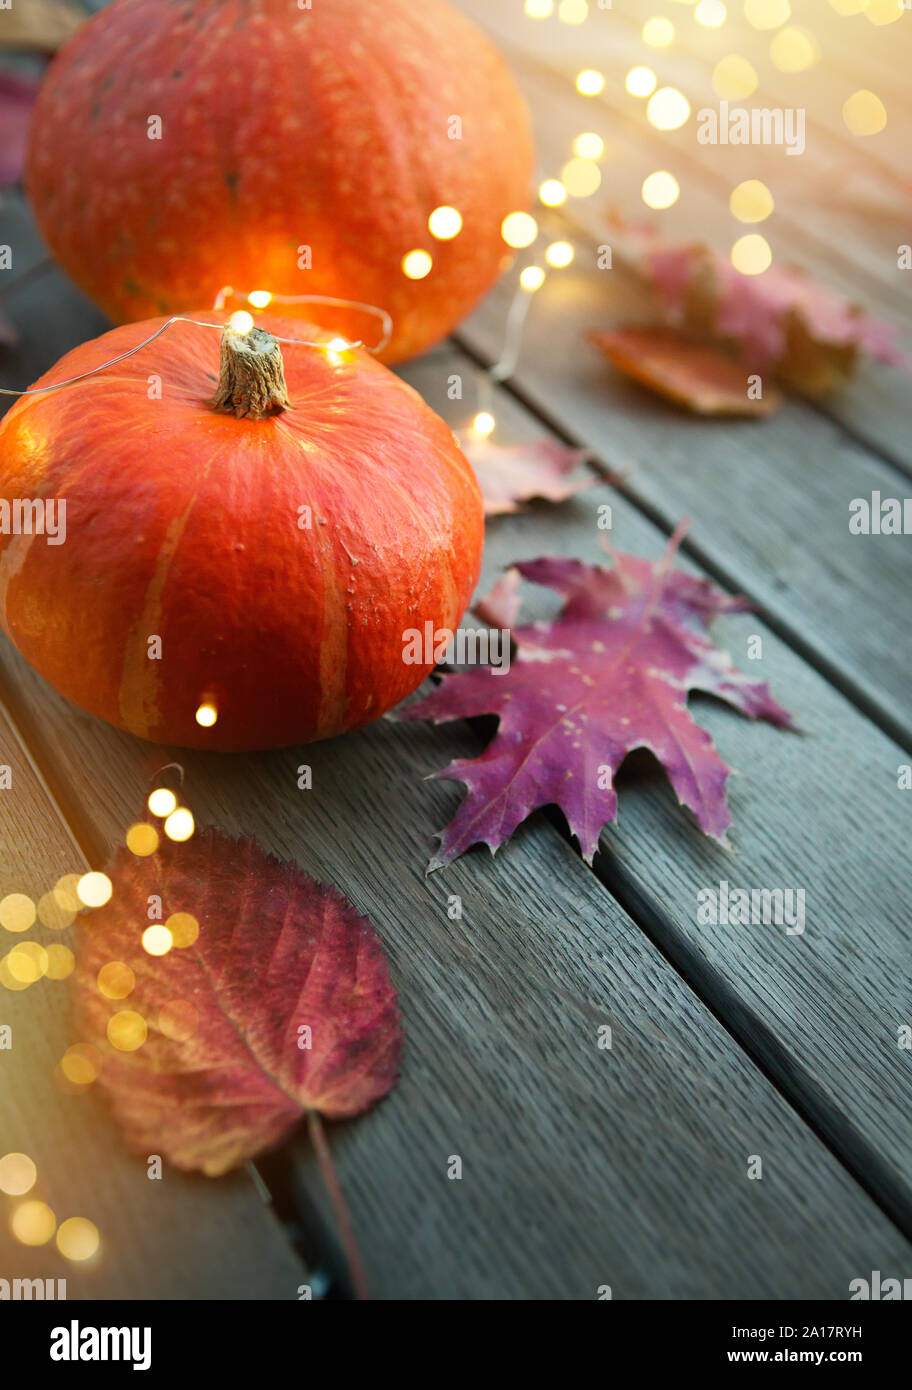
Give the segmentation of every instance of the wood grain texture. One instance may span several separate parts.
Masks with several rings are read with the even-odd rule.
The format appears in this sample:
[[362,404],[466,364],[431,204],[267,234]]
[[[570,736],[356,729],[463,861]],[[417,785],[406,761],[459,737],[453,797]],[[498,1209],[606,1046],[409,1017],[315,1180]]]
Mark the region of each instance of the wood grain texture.
[[[81,1039],[70,1021],[66,982],[44,979],[20,992],[0,987],[0,1024],[12,1028],[12,1048],[0,1050],[0,1153],[26,1152],[38,1166],[38,1181],[31,1195],[49,1203],[60,1222],[72,1216],[88,1216],[101,1232],[101,1252],[86,1265],[69,1263],[51,1246],[28,1250],[11,1237],[8,1224],[15,1202],[0,1194],[0,1278],[66,1278],[68,1298],[293,1299],[306,1277],[276,1221],[245,1173],[213,1184],[165,1168],[161,1181],[148,1179],[146,1163],[126,1153],[100,1095],[92,1091],[79,1095],[64,1094],[55,1083],[54,1071],[66,1049]],[[36,900],[65,873],[83,873],[88,866],[6,718],[0,712],[0,760],[11,768],[12,786],[0,792],[0,897],[23,891]],[[30,931],[14,935],[0,928],[0,956],[22,941],[69,944],[72,930],[50,930],[37,923]]]
[[[761,424],[699,419],[670,406],[614,371],[585,339],[587,330],[611,320],[611,306],[600,301],[593,272],[573,268],[550,279],[536,296],[512,388],[576,443],[589,448],[602,467],[621,474],[624,492],[671,528],[683,514],[693,520],[688,545],[758,602],[802,650],[809,651],[901,740],[912,741],[912,700],[908,678],[912,620],[908,605],[890,599],[906,591],[912,576],[912,553],[907,536],[857,536],[849,533],[850,503],[879,489],[884,497],[903,496],[903,480],[885,463],[847,437],[831,421],[795,400]],[[458,333],[486,362],[498,356],[509,290],[499,287]],[[611,276],[626,309],[633,289]]]
[[[432,828],[441,825],[455,802],[455,789],[422,779],[441,764],[480,745],[468,728],[434,729],[382,721],[362,733],[301,749],[247,757],[181,753],[187,798],[199,821],[256,834],[265,846],[339,886],[376,923],[389,953],[405,1019],[406,1055],[401,1083],[379,1108],[328,1133],[375,1297],[592,1298],[604,1282],[620,1297],[844,1297],[857,1271],[907,1264],[912,1249],[750,1063],[549,824],[538,817],[502,857],[474,854],[429,881],[424,875]],[[40,731],[29,730],[29,745],[57,779],[78,787],[83,812],[112,847],[140,806],[152,765],[149,747],[74,711],[46,688],[4,644],[3,665],[23,706],[40,712]],[[309,1146],[303,1138],[291,1151],[307,1198],[333,1226]],[[297,791],[297,769],[305,759],[313,768],[313,791]],[[747,1181],[750,1154],[765,1156],[765,1181]],[[598,1050],[598,1028],[607,1023],[614,1031],[612,1051]],[[447,917],[451,893],[463,899],[463,920]],[[452,1155],[464,1162],[462,1181],[446,1178]]]
[[[699,701],[699,720],[712,732],[723,758],[740,771],[729,792],[734,821],[731,853],[700,834],[691,818],[678,807],[662,773],[647,759],[621,778],[620,823],[606,832],[598,867],[612,888],[801,1107],[872,1182],[907,1229],[912,1228],[912,1126],[909,1108],[912,1054],[899,1048],[898,1028],[910,1022],[909,966],[912,937],[904,904],[910,881],[906,863],[912,793],[898,790],[897,773],[907,756],[847,703],[845,699],[752,615],[718,623],[718,640],[742,667],[769,680],[774,695],[796,715],[802,737],[747,721],[713,701]],[[614,509],[613,544],[640,554],[659,556],[666,538],[611,490],[597,487],[546,513],[541,507],[489,526],[482,583],[492,582],[501,566],[546,552],[604,562],[596,509],[606,503]],[[805,889],[808,923],[804,935],[787,937],[783,928],[697,925],[697,893],[726,879],[733,887]],[[448,372],[446,362],[413,367],[408,374],[434,406],[442,409]],[[497,415],[504,440],[531,434],[532,422],[516,405],[500,398]],[[532,618],[555,610],[554,596],[526,585]],[[746,660],[747,638],[762,636],[763,662]],[[560,369],[560,341],[551,340],[556,375]]]

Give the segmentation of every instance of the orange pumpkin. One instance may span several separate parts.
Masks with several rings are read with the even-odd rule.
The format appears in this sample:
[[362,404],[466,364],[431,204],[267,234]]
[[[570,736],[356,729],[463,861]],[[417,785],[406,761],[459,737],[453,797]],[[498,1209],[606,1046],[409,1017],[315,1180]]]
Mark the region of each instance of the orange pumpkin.
[[[212,303],[220,288],[340,296],[376,305],[391,313],[396,330],[384,360],[395,361],[417,353],[448,332],[489,289],[504,261],[501,219],[527,202],[534,163],[529,116],[505,62],[482,32],[442,0],[323,0],[305,9],[288,0],[117,0],[79,29],[48,70],[34,113],[26,182],[42,232],[60,263],[112,318],[121,322]],[[459,211],[463,229],[448,241],[434,239],[428,216],[441,205]],[[408,279],[402,259],[415,249],[430,253],[434,264],[424,279]],[[338,317],[324,321],[353,338],[368,338],[364,319]]]
[[[20,652],[56,689],[79,706],[134,734],[160,742],[229,750],[258,749],[328,737],[371,721],[409,694],[431,668],[404,660],[406,630],[457,626],[478,579],[483,535],[482,503],[475,477],[449,429],[406,384],[361,351],[328,348],[329,336],[311,327],[264,318],[248,336],[225,330],[220,354],[217,329],[175,322],[148,346],[85,381],[18,400],[0,426],[0,623]],[[138,345],[162,324],[159,320],[121,327],[71,351],[36,384],[47,386],[86,372]],[[313,339],[322,345],[278,344],[272,335]],[[217,716],[211,728],[201,725],[207,708]]]

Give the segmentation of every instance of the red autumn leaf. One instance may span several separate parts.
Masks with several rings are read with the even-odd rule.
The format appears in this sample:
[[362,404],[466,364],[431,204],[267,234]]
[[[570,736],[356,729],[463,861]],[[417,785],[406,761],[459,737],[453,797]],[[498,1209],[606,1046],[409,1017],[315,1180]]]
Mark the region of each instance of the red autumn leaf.
[[0,70],[0,188],[10,186],[18,182],[22,175],[31,114],[39,84],[36,80],[22,74]]
[[[83,1042],[99,1048],[104,1057],[99,1077],[132,1150],[162,1153],[177,1167],[219,1175],[279,1142],[306,1114],[337,1118],[356,1115],[382,1097],[394,1085],[401,1048],[400,1016],[381,945],[369,923],[333,888],[318,883],[296,866],[265,854],[251,837],[237,841],[209,827],[180,845],[165,841],[154,855],[142,859],[121,848],[109,872],[115,890],[109,903],[80,922],[77,966],[72,978]],[[196,941],[156,957],[142,947],[151,896],[160,895],[165,923],[175,914],[190,914],[200,926]],[[129,968],[136,981],[125,997],[108,997],[99,986],[99,972],[114,962]],[[120,1050],[109,1039],[141,1044],[133,1050]],[[175,943],[188,923],[177,918]]]
[[617,800],[613,778],[628,752],[645,747],[663,764],[681,803],[692,809],[703,831],[721,840],[730,821],[724,788],[729,772],[708,735],[691,717],[685,700],[691,690],[713,694],[751,717],[790,728],[790,715],[772,699],[767,686],[738,672],[727,654],[716,649],[706,634],[714,616],[747,610],[749,603],[670,566],[682,531],[680,527],[661,560],[654,563],[624,552],[614,552],[611,570],[556,556],[518,564],[522,577],[560,592],[566,601],[557,619],[512,630],[517,650],[509,671],[497,675],[489,667],[446,676],[436,690],[404,711],[404,717],[443,721],[489,714],[499,715],[499,728],[485,751],[475,759],[457,759],[436,776],[465,783],[467,795],[444,833],[431,870],[446,864],[480,841],[496,850],[534,809],[553,803],[562,808],[588,862],[595,855],[602,826],[615,819]]
[[519,588],[521,577],[518,569],[511,567],[500,576],[488,594],[472,603],[472,611],[492,628],[511,629],[517,620],[521,605],[521,599]]
[[816,393],[845,382],[862,354],[908,371],[911,363],[895,348],[893,326],[868,316],[862,308],[818,284],[796,266],[774,266],[757,275],[744,275],[727,258],[701,243],[678,243],[665,240],[649,226],[615,223],[614,246],[619,257],[640,274],[655,292],[669,320],[687,333],[723,343],[735,350],[751,371],[768,371],[803,390]]
[[588,336],[613,365],[635,380],[677,404],[703,415],[722,415],[765,416],[777,409],[782,401],[781,394],[769,383],[763,387],[763,396],[758,399],[748,395],[747,374],[744,367],[714,348],[695,343],[670,327],[624,327],[610,332],[593,332]]
[[458,435],[459,444],[473,466],[482,492],[486,516],[518,511],[520,503],[537,497],[558,503],[593,483],[592,478],[568,476],[587,458],[587,451],[571,449],[550,439],[544,439],[506,446],[495,444],[489,439],[464,432]]

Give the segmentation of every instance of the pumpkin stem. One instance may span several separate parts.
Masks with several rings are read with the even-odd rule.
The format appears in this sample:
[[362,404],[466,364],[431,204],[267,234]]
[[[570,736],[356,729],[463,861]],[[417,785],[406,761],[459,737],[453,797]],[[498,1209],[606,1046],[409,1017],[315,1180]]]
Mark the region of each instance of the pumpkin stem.
[[219,381],[215,396],[209,403],[214,411],[234,414],[237,418],[260,419],[290,408],[280,347],[276,339],[266,331],[254,326],[243,334],[226,325],[221,338]]

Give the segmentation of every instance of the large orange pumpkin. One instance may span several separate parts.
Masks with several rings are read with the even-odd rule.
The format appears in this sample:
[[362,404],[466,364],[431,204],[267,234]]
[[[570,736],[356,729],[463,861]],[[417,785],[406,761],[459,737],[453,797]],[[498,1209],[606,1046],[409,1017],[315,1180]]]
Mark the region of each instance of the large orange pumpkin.
[[[228,750],[266,748],[328,737],[371,721],[411,692],[431,667],[404,660],[406,630],[457,626],[478,579],[483,533],[482,501],[474,475],[447,425],[405,384],[362,351],[277,343],[272,335],[329,340],[319,329],[266,318],[248,335],[225,331],[220,352],[218,329],[177,322],[139,352],[77,384],[19,399],[0,426],[0,623],[21,653],[57,690],[81,707],[135,734],[160,742]],[[43,387],[89,371],[143,342],[162,320],[117,328],[69,353],[36,384]]]
[[[113,319],[122,322],[211,303],[219,288],[339,296],[375,304],[392,314],[396,330],[384,360],[395,361],[416,353],[447,333],[495,281],[506,251],[499,229],[504,216],[527,202],[534,161],[528,114],[505,62],[483,33],[442,0],[323,0],[303,9],[290,0],[117,0],[81,28],[54,61],[43,83],[33,117],[27,184],[42,232],[61,264]],[[463,229],[449,241],[435,240],[427,221],[437,207],[455,207]],[[434,264],[424,279],[408,279],[401,262],[413,250],[429,251]],[[328,325],[365,340],[371,325],[337,317]]]

